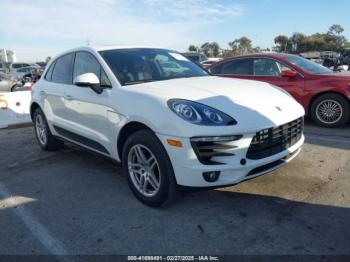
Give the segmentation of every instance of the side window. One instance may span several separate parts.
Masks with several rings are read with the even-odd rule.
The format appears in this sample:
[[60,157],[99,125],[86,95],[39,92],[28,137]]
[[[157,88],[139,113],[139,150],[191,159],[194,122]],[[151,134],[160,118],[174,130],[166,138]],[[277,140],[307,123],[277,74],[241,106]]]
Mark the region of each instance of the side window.
[[253,71],[254,75],[259,76],[281,76],[281,71],[289,68],[272,59],[260,58],[262,59],[254,59],[253,66]]
[[56,61],[54,61],[50,66],[50,67],[45,76],[45,78],[47,81],[51,81],[52,79],[52,73],[56,63]]
[[238,75],[249,75],[250,73],[250,60],[248,59],[238,59],[226,63],[222,65],[221,69],[219,74]]
[[61,57],[57,59],[54,69],[52,73],[52,78],[51,78],[53,82],[65,84],[71,84],[72,82],[72,65],[74,56],[73,52],[72,54],[68,54]]
[[101,86],[111,86],[111,84],[107,76],[103,70],[100,64],[95,57],[91,54],[87,52],[78,52],[77,51],[74,65],[73,78],[73,79],[78,76],[82,74],[89,73],[94,73],[100,80]]

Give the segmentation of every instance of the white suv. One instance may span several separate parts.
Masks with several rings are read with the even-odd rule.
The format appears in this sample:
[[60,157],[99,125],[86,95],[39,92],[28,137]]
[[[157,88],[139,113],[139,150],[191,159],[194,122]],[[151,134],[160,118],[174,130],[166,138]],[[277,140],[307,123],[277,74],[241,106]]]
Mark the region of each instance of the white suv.
[[235,184],[262,175],[282,166],[298,154],[304,141],[303,130],[303,108],[287,93],[278,88],[262,82],[221,78],[212,76],[176,51],[154,48],[114,47],[105,48],[80,48],[68,51],[53,59],[32,91],[31,114],[35,127],[35,132],[40,146],[46,150],[54,150],[60,148],[65,140],[122,163],[130,187],[137,198],[147,205],[159,206],[173,197],[179,186],[194,187],[218,187]]

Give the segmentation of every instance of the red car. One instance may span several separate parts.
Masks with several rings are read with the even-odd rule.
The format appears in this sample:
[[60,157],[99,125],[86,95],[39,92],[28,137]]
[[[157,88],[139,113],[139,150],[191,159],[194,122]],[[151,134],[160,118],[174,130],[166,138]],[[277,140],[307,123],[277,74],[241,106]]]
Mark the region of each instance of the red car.
[[325,127],[335,127],[344,125],[349,122],[350,114],[350,72],[340,73],[336,73],[320,65],[296,55],[284,54],[256,54],[236,57],[226,59],[212,65],[208,69],[213,75],[262,81],[278,86],[290,93],[305,108],[306,114],[312,118],[314,122]]

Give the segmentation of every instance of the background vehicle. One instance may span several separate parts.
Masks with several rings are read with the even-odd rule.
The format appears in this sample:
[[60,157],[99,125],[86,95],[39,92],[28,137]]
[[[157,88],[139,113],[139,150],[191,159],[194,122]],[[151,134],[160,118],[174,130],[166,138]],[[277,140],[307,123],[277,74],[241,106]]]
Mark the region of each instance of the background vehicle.
[[38,67],[29,66],[27,67],[22,67],[14,70],[9,73],[8,75],[15,79],[19,79],[24,77],[25,76],[33,76],[37,74],[37,71],[41,69],[42,68]]
[[[287,94],[266,83],[228,79],[211,76],[204,70],[175,51],[153,48],[110,47],[94,49],[89,47],[75,49],[64,53],[52,60],[41,79],[35,85],[32,92],[31,113],[39,146],[46,150],[57,150],[64,141],[69,141],[89,150],[121,162],[131,190],[140,201],[151,206],[158,206],[166,202],[174,196],[177,186],[204,187],[215,187],[235,184],[265,174],[286,164],[298,154],[304,141],[303,130],[303,108]],[[259,98],[266,98],[263,102],[257,103]]]
[[186,52],[181,54],[183,55],[183,56],[187,58],[193,62],[197,64],[201,64],[200,63],[208,60],[208,58],[204,54],[197,52]]
[[38,64],[34,63],[29,63],[18,62],[14,63],[10,63],[9,65],[9,68],[10,72],[20,68],[27,67],[40,68],[40,67]]
[[208,60],[204,61],[201,62],[201,65],[205,68],[209,67],[209,66],[222,60],[222,58],[208,58]]
[[27,88],[22,86],[24,86],[24,80],[14,79],[11,78],[11,77],[4,73],[0,72],[0,92],[10,92],[27,90]]
[[262,81],[273,84],[282,88],[291,94],[298,102],[302,104],[308,115],[318,124],[325,127],[333,127],[345,125],[349,121],[350,115],[350,90],[349,86],[350,80],[350,74],[346,73],[336,73],[326,68],[299,56],[284,54],[254,54],[250,55],[230,58],[215,64],[209,67],[210,72],[218,76],[248,79]]

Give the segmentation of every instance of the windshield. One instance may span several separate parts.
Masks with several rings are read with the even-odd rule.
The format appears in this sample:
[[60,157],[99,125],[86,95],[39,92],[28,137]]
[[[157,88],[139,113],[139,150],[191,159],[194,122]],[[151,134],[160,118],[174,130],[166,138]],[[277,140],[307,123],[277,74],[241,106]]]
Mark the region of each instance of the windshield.
[[331,70],[312,61],[306,59],[302,57],[289,55],[287,56],[285,56],[284,59],[292,64],[309,73],[316,74],[323,74],[334,73]]
[[159,81],[180,78],[208,76],[208,73],[198,66],[177,52],[163,49],[137,48],[133,48],[131,49],[120,49],[101,51],[100,53],[122,85],[128,85],[155,81]]

